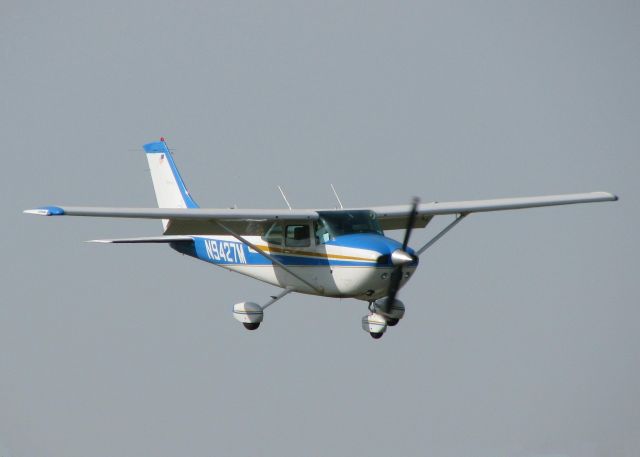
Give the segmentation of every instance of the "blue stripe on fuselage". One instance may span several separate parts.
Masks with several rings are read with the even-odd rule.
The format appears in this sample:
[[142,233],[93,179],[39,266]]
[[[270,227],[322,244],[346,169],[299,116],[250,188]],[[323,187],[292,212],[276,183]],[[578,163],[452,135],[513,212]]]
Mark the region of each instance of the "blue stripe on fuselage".
[[[326,243],[327,245],[363,249],[374,251],[379,253],[380,256],[390,255],[394,251],[402,248],[402,243],[382,235],[371,233],[363,233],[359,234],[352,234],[339,236],[337,238]],[[415,255],[415,251],[409,247],[405,250],[411,255]],[[390,257],[388,261],[390,264]]]

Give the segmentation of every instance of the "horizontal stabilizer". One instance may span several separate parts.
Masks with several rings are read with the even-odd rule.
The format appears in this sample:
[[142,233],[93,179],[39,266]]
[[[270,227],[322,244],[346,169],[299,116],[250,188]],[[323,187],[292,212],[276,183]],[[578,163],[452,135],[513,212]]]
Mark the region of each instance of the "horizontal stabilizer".
[[167,243],[183,241],[193,241],[193,237],[189,236],[156,236],[152,237],[140,237],[130,238],[110,239],[90,240],[86,242],[94,243]]

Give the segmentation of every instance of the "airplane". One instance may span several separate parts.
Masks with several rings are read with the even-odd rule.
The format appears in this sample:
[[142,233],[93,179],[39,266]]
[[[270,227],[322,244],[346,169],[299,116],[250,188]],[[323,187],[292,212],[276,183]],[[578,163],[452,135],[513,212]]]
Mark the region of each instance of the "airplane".
[[[468,201],[420,203],[415,197],[410,205],[378,206],[363,208],[344,208],[334,188],[339,209],[292,209],[282,191],[288,209],[209,209],[199,207],[187,189],[165,139],[143,145],[148,161],[158,208],[134,208],[47,206],[27,210],[23,213],[45,216],[75,216],[156,219],[162,220],[163,234],[159,236],[93,240],[98,243],[148,243],[167,244],[175,251],[250,277],[281,288],[281,292],[262,304],[246,301],[233,305],[233,317],[249,330],[256,330],[263,321],[266,308],[292,292],[338,298],[354,298],[368,303],[368,313],[361,319],[362,329],[378,340],[389,327],[397,325],[405,313],[405,306],[397,297],[398,292],[415,273],[421,255],[468,215],[477,213],[583,203],[616,201],[619,197],[607,192],[598,192]],[[453,215],[455,219],[419,249],[409,248],[409,241],[413,229],[426,227],[435,216]],[[386,236],[385,231],[405,229],[402,243]]]

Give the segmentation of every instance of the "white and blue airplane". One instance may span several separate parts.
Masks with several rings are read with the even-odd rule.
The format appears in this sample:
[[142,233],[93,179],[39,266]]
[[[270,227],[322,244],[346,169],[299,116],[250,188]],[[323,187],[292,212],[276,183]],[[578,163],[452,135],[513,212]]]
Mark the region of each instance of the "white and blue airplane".
[[[233,316],[249,330],[256,330],[263,320],[265,309],[291,292],[339,298],[353,298],[367,302],[369,312],[362,319],[362,328],[374,338],[380,338],[389,326],[395,326],[405,314],[405,306],[397,297],[398,290],[412,277],[423,253],[464,218],[472,213],[618,200],[615,195],[605,192],[450,202],[435,202],[420,204],[416,198],[411,205],[386,206],[363,208],[343,208],[336,193],[340,209],[290,209],[268,209],[206,209],[198,206],[187,189],[178,171],[167,143],[162,140],[144,145],[159,208],[131,208],[48,206],[23,211],[27,213],[45,216],[76,216],[161,219],[164,231],[162,236],[99,240],[91,240],[100,243],[164,243],[179,252],[282,288],[282,292],[261,305],[251,302],[243,302],[233,305]],[[453,215],[455,219],[422,247],[413,250],[408,245],[412,229],[426,227],[434,216]],[[386,236],[383,231],[405,229],[403,243]]]

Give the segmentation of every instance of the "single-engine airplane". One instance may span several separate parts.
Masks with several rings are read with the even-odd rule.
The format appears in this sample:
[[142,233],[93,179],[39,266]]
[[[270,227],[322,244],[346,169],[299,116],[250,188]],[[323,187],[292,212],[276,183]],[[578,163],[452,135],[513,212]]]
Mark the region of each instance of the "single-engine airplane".
[[[201,209],[191,196],[178,171],[167,143],[162,139],[143,146],[148,160],[158,208],[131,208],[48,206],[23,211],[27,213],[45,216],[76,216],[161,219],[164,230],[163,235],[120,239],[91,240],[100,243],[154,243],[167,244],[176,251],[268,283],[284,290],[262,305],[252,302],[243,302],[233,305],[233,317],[250,330],[256,330],[263,320],[265,309],[291,292],[341,298],[353,298],[367,302],[369,313],[362,318],[362,328],[374,338],[380,338],[389,326],[395,326],[404,315],[406,306],[397,298],[398,291],[413,275],[424,252],[469,214],[474,213],[582,203],[614,201],[618,198],[611,193],[601,192],[470,201],[420,203],[416,197],[410,205],[344,208],[336,194],[340,209],[290,209],[268,209]],[[422,247],[414,250],[408,246],[413,228],[425,228],[434,216],[453,215],[455,219]],[[405,229],[402,243],[385,236],[383,231]]]

